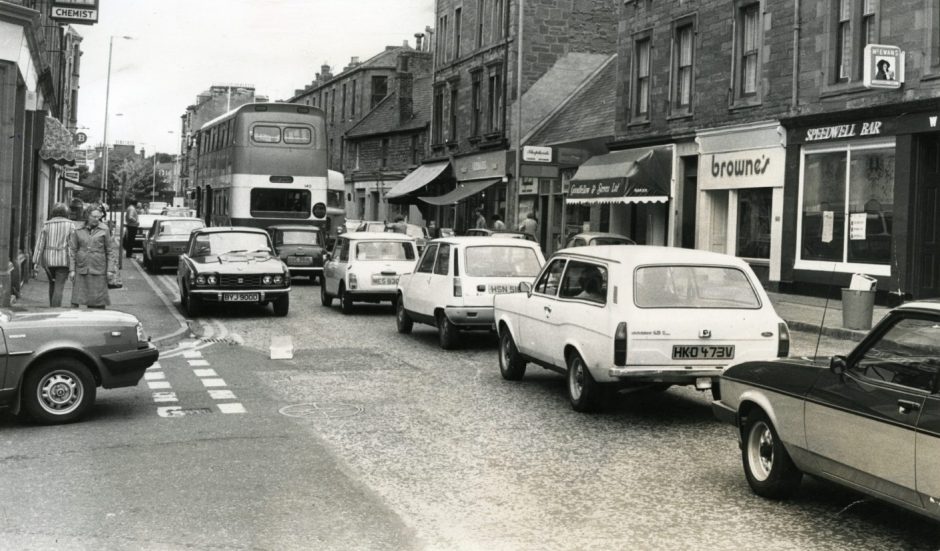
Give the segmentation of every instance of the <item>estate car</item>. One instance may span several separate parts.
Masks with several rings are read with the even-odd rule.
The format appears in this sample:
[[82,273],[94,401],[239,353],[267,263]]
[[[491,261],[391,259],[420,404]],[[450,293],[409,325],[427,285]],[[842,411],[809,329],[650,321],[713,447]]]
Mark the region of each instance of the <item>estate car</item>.
[[396,286],[400,278],[414,269],[417,254],[414,238],[399,233],[349,232],[338,236],[335,244],[324,265],[324,273],[321,283],[321,303],[325,306],[331,306],[334,298],[338,298],[344,315],[352,312],[354,301],[369,302],[394,301],[396,297]]
[[152,273],[166,266],[177,266],[180,256],[185,251],[190,235],[193,230],[205,227],[204,223],[201,219],[193,218],[172,218],[168,217],[154,221],[148,230],[143,245],[143,263],[146,269]]
[[495,297],[495,321],[499,337],[499,367],[506,380],[521,380],[529,362],[567,375],[569,399],[574,410],[591,411],[605,389],[640,385],[660,390],[676,384],[689,385],[718,394],[717,382],[722,372],[730,363],[788,355],[789,333],[748,264],[735,257],[703,251],[651,246],[600,246],[560,250],[550,259],[533,284],[523,283],[519,292]]

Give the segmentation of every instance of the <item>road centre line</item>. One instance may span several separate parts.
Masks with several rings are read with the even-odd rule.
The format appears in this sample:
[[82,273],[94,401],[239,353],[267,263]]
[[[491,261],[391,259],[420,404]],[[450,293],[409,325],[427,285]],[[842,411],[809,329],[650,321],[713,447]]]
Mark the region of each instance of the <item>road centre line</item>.
[[195,359],[191,360],[187,360],[188,363],[190,367],[205,367],[210,365],[208,361],[203,359]]
[[208,392],[210,396],[213,400],[233,400],[237,398],[233,391],[225,389],[209,389]]
[[194,369],[193,371],[196,376],[201,378],[204,377],[218,377],[218,375],[214,369]]
[[175,392],[167,391],[162,392],[153,392],[152,394],[154,402],[158,403],[177,402],[179,401]]
[[160,390],[172,388],[171,387],[170,383],[167,381],[148,381],[148,387],[152,390]]
[[200,379],[205,387],[223,387],[227,386],[224,380],[220,378],[204,378]]
[[221,403],[217,405],[219,409],[222,413],[231,414],[246,413],[246,409],[244,407],[241,403]]
[[154,371],[150,372],[144,372],[144,379],[148,381],[161,380],[165,379],[165,375],[163,372]]

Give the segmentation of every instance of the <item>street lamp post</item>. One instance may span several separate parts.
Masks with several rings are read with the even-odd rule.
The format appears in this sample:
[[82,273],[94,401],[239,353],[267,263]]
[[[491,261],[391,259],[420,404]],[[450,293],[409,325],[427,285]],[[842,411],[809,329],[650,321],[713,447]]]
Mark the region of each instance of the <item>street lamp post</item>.
[[[105,111],[103,137],[103,168],[101,184],[102,192],[102,203],[107,200],[108,179],[109,163],[108,138],[109,100],[111,71],[114,35],[109,37],[109,49],[106,85]],[[119,239],[123,239],[123,225],[124,219],[123,198],[122,196],[121,211],[121,215],[119,219],[119,230],[118,235]],[[123,266],[123,254],[118,254],[118,266],[120,270]],[[132,40],[131,36],[120,36],[119,38],[126,40]]]

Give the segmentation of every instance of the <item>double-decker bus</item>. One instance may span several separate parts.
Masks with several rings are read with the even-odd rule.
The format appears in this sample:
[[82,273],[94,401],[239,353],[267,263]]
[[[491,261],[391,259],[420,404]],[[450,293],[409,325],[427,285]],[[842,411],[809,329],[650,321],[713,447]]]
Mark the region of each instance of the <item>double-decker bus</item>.
[[326,228],[327,222],[328,175],[325,115],[320,109],[288,103],[254,103],[243,105],[203,125],[194,135],[194,146],[197,150],[195,206],[198,214],[210,226],[230,225],[264,227],[280,223],[310,224]]
[[345,226],[346,222],[345,199],[345,181],[343,173],[331,170],[328,173],[327,208],[327,213],[328,221],[326,234],[330,245],[335,239],[338,233],[342,233],[348,230]]

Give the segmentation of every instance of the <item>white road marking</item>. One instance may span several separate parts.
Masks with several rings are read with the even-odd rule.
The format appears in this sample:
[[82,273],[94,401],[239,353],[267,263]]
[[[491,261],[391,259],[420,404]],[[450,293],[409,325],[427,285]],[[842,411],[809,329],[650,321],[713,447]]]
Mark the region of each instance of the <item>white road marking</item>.
[[151,366],[146,369],[148,370],[152,370],[156,371],[161,369],[161,366],[159,362],[154,362]]
[[202,358],[202,354],[200,351],[196,350],[187,350],[189,351],[184,351],[182,355],[183,357],[189,359],[193,359]]
[[169,406],[165,407],[158,407],[157,412],[160,417],[168,418],[173,417],[177,417],[181,416],[182,410],[181,406]]
[[241,403],[223,403],[217,405],[222,413],[230,414],[245,413],[246,411],[244,407]]
[[232,400],[236,399],[234,392],[230,390],[225,390],[210,389],[208,392],[211,398],[215,400]]
[[201,380],[205,387],[222,387],[227,386],[224,380],[220,378],[205,378]]
[[163,380],[166,378],[164,372],[145,372],[144,376],[145,380],[149,381],[156,380]]
[[166,381],[151,381],[147,383],[151,390],[156,390],[167,389],[171,388],[170,382]]
[[218,377],[218,375],[214,369],[194,369],[193,372],[198,377]]
[[208,361],[203,359],[199,359],[195,360],[187,360],[190,367],[203,367],[208,366],[210,365]]
[[154,402],[160,403],[169,402],[179,402],[175,392],[153,392],[153,398]]

